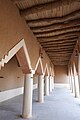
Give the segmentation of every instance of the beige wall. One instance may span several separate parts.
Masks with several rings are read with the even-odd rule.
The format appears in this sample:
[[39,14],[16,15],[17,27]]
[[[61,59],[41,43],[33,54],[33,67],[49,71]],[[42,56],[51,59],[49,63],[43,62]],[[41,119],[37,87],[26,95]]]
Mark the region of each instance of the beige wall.
[[[14,4],[14,3],[10,1],[12,0],[1,0],[0,3],[0,44],[1,42],[0,47],[0,59],[4,57],[4,55],[6,55],[11,48],[15,45],[22,39],[24,38],[25,40],[28,51],[30,57],[32,68],[34,69],[36,64],[39,57],[39,50],[40,46],[33,34],[32,32],[26,23],[24,19],[20,16],[18,8]],[[46,57],[45,57],[45,59],[50,59]],[[47,55],[44,52],[45,56]],[[6,46],[5,44],[6,42]]]
[[[0,91],[3,91],[12,89],[22,87],[24,86],[24,74],[22,72],[21,68],[20,68],[18,63],[17,62],[16,56],[14,56],[6,65],[5,63],[5,67],[2,68],[0,72]],[[35,85],[37,83],[37,79],[34,79],[33,82]],[[34,75],[34,78],[38,77]],[[4,78],[1,78],[2,77]]]
[[67,68],[67,66],[54,66],[55,78],[55,83],[68,83]]
[[[37,40],[28,26],[23,18],[20,16],[19,11],[15,4],[10,0],[0,0],[0,61],[3,57],[4,59],[4,55],[8,54],[9,50],[17,44],[20,40],[24,39],[28,50],[29,56],[31,61],[31,65],[34,70],[39,57],[39,48],[41,47]],[[6,65],[5,63],[5,67],[0,70],[0,77],[4,77],[2,78],[0,78],[0,91],[8,90],[14,88],[22,87],[23,85],[24,76],[22,72],[20,67],[17,66],[17,62],[14,56]],[[44,70],[46,63],[50,69],[50,60],[46,53],[43,50],[43,59],[42,59]],[[38,80],[34,80],[34,83],[38,82],[36,81]]]
[[17,62],[15,57],[11,59],[7,65],[6,63],[4,68],[2,68],[2,70],[0,72],[0,77],[4,77],[2,78],[0,78],[0,91],[8,90],[11,89],[15,88],[22,87],[24,82],[24,76],[20,68],[19,66],[18,68]]

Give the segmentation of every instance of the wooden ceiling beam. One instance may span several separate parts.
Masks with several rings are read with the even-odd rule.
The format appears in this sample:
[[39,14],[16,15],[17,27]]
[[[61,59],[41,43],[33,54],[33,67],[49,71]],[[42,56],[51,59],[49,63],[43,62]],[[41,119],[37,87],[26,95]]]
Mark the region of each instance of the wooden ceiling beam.
[[68,0],[63,1],[65,0],[58,0],[56,1],[50,2],[42,4],[36,5],[32,7],[22,10],[21,11],[21,15],[25,16],[23,17],[33,15],[35,14],[42,13],[45,11],[50,11],[52,9],[56,9],[54,8],[60,7],[64,5],[64,6],[69,4],[70,3],[75,2],[73,3],[80,2],[79,0],[74,1],[72,0],[66,1]]
[[74,31],[76,32],[72,31],[74,32],[69,32],[58,35],[52,36],[42,36],[44,37],[40,36],[42,37],[37,37],[38,41],[44,41],[42,42],[49,41],[54,39],[57,40],[55,39],[60,39],[72,37],[74,36],[79,37],[80,33],[80,31]]
[[67,63],[60,63],[62,64],[58,63],[55,63],[53,62],[55,66],[67,66],[69,64]]
[[52,61],[55,66],[67,66],[68,65],[68,61],[66,62],[61,62],[63,63],[59,62],[55,63],[56,62]]
[[75,37],[64,38],[60,39],[55,39],[47,41],[46,40],[44,41],[39,41],[41,45],[42,44],[46,45],[51,44],[59,43],[72,42],[78,39],[79,38],[75,36]]
[[70,56],[66,57],[48,57],[51,59],[55,59],[53,60],[58,59],[66,59],[70,60]]
[[46,47],[46,46],[42,48],[46,49],[50,49],[50,48],[54,50],[57,49],[57,50],[61,49],[65,49],[74,48],[75,44],[71,45],[73,46],[69,45],[61,46],[56,46],[52,47],[54,46],[50,47]]
[[12,0],[15,4],[21,2],[25,2],[27,0]]
[[68,65],[68,61],[64,61],[62,62],[56,61],[56,62],[52,60],[51,60],[54,65],[58,65],[58,66],[62,65],[60,66],[65,65],[67,66]]
[[[54,49],[46,49],[44,50],[48,53],[53,53],[51,54],[57,53],[55,54],[60,53],[58,54],[63,53],[68,54],[67,53],[67,52],[70,53],[72,52],[73,54],[73,48],[69,49],[63,49],[65,48],[61,49],[58,49],[60,50]],[[65,52],[63,52],[63,51],[64,51]]]
[[50,47],[45,47],[47,46],[43,47],[45,50],[60,50],[64,49],[62,50],[66,49],[70,50],[68,49],[74,49],[75,44],[72,44],[72,46],[70,45],[59,46],[55,46],[54,48],[54,46]]
[[51,61],[59,62],[63,63],[61,62],[66,62],[67,61],[68,63],[69,59],[60,59],[62,60],[58,59],[51,59]]
[[61,53],[65,54],[70,53],[72,52],[73,54],[73,49],[67,50],[69,49],[63,49],[65,50],[61,49],[63,50],[44,50],[48,53],[52,53],[52,54],[56,53],[61,54],[59,53],[63,54]]
[[33,28],[32,26],[31,31],[32,29],[33,33],[40,33],[47,32],[51,31],[56,30],[67,28],[76,26],[80,26],[80,19],[75,19],[77,20],[73,20],[66,23],[67,22],[62,23],[58,23],[46,26],[48,25],[45,26],[39,27],[34,28],[36,27]]
[[47,44],[51,43],[58,42],[71,41],[78,39],[78,36],[74,35],[72,37],[72,35],[68,37],[66,36],[57,38],[51,37],[46,40],[46,39],[41,40],[43,39],[38,39],[38,41],[42,44]]
[[58,56],[55,55],[54,57],[53,55],[48,57],[53,58],[69,58],[71,56],[67,54],[66,57],[63,53],[63,56],[62,56],[58,54]]
[[62,60],[69,60],[70,58],[70,56],[66,58],[64,58],[58,57],[60,58],[54,57],[55,58],[50,57],[51,60],[56,60],[56,61],[61,59]]
[[55,58],[53,59],[58,58],[70,58],[70,55],[64,56],[59,56],[61,55],[57,56],[48,56],[51,58]]
[[62,40],[64,39],[61,40],[57,40],[53,41],[55,40],[48,42],[50,41],[46,42],[46,40],[44,44],[44,42],[40,42],[41,45],[46,46],[44,45],[48,46],[51,45],[55,44],[53,45],[58,44],[65,44],[74,42],[78,40],[78,38],[74,38],[72,39],[66,39]]
[[72,55],[72,53],[64,54],[51,54],[53,53],[50,54],[49,52],[48,56],[51,57],[56,57],[54,56],[59,57],[67,57],[71,55]]
[[66,56],[60,57],[55,57],[57,56],[53,57],[49,57],[52,59],[61,59],[59,60],[63,59],[67,60],[65,59],[70,59],[70,56],[64,57]]
[[[53,60],[57,62],[60,60],[59,57],[58,59],[54,58],[56,59],[51,59],[50,57],[51,61]],[[61,62],[62,61],[69,61],[70,58],[66,59],[61,59]]]
[[52,61],[51,61],[53,64],[57,66],[57,65],[60,66],[60,65],[63,66],[61,65],[66,66],[68,65],[68,61],[61,62],[57,61],[58,62]]
[[60,47],[56,47],[48,48],[44,48],[44,50],[55,50],[53,51],[58,50],[56,51],[63,50],[69,50],[74,49],[75,44],[74,46],[67,46],[63,47],[65,46]]
[[55,51],[58,50],[56,51],[68,50],[69,51],[74,49],[74,47],[73,46],[69,47],[71,46],[67,47],[60,47],[62,48],[56,47],[58,48],[54,47],[56,48],[50,48],[52,49],[45,48],[45,50],[51,50]]
[[63,63],[64,62],[68,62],[70,60],[61,60],[59,59],[58,61],[52,60],[56,63],[57,62]]
[[67,63],[60,64],[58,63],[56,64],[54,63],[55,66],[67,66],[69,64]]
[[68,62],[70,60],[62,60],[59,59],[55,61],[54,59],[53,61],[62,63],[63,62]]
[[56,54],[54,53],[61,55],[63,54],[64,56],[64,54],[69,55],[71,54],[72,56],[73,50],[69,51],[70,50],[58,51],[57,50],[55,51],[50,50],[52,51],[48,50],[46,50],[46,53],[51,55],[52,54]]
[[48,25],[52,25],[57,23],[61,23],[65,22],[66,23],[71,21],[72,20],[80,18],[80,10],[77,10],[69,14],[62,17],[48,18],[41,18],[34,20],[28,20],[30,21],[27,20],[28,25],[32,28],[33,27],[39,27]]
[[77,40],[72,40],[74,41],[62,41],[62,43],[57,41],[58,42],[53,42],[50,44],[41,44],[42,47],[54,47],[59,46],[57,47],[62,46],[66,46],[64,45],[68,46],[66,45],[71,45],[75,44]]
[[[49,56],[50,59],[56,59],[54,58],[59,59],[69,59],[69,61],[72,54],[69,55],[67,54],[69,56],[65,57],[67,56],[59,57],[61,56],[58,57],[54,56],[56,57]],[[61,54],[60,53],[60,55],[61,55]]]
[[66,63],[67,65],[69,60],[62,61],[58,61],[50,60],[54,63],[52,64],[65,64]]
[[37,37],[46,37],[58,35],[70,32],[73,32],[80,31],[80,26],[76,26],[78,27],[72,27],[59,30],[55,30],[50,32],[38,33],[33,34]]

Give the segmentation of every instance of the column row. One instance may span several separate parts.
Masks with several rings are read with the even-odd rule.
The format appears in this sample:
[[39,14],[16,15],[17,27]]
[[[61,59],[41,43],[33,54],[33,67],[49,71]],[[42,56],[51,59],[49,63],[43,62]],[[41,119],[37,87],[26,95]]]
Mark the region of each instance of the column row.
[[[26,74],[25,77],[24,83],[24,87],[23,102],[22,117],[25,118],[30,118],[32,115],[32,97],[33,91],[32,93],[33,89],[33,74]],[[45,95],[49,95],[50,91],[51,93],[54,88],[54,80],[52,76],[48,77],[50,76],[46,76],[44,77],[43,75],[39,75],[38,78],[38,102],[43,103],[44,101],[44,95],[47,96]]]
[[76,68],[75,62],[73,62],[69,69],[69,80],[70,88],[75,97],[78,97],[79,99],[80,95],[80,55],[78,58],[78,71]]

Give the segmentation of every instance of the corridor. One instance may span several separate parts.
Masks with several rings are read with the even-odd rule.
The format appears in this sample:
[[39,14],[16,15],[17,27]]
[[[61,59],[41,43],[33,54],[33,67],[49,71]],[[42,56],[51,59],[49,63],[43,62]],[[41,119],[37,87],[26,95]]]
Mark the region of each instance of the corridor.
[[[48,96],[45,97],[45,101],[43,105],[43,102],[42,104],[37,102],[37,91],[36,89],[33,93],[33,114],[32,118],[28,119],[31,120],[80,120],[80,100],[78,98],[74,98],[74,97],[71,92],[71,91],[65,88],[58,88],[56,87],[52,93]],[[0,120],[23,120],[20,116],[20,114],[23,112],[21,111],[22,105],[21,107],[22,101],[22,95],[1,103],[0,104]],[[28,120],[27,118],[26,120]]]

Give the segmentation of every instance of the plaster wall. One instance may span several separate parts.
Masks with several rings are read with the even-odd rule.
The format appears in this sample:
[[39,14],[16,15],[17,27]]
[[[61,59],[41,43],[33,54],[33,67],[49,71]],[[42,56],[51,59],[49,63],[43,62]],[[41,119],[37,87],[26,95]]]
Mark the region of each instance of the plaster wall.
[[68,82],[67,67],[68,66],[54,66],[55,76],[55,83],[67,84]]
[[[18,62],[16,58],[16,56],[14,56],[6,65],[5,63],[5,68],[4,66],[0,72],[0,92],[2,92],[8,90],[19,88],[23,87],[24,85],[24,74],[22,72],[21,68],[19,66]],[[33,83],[36,84],[37,84],[37,79],[33,79]],[[33,77],[36,78],[36,77],[37,76]]]
[[[31,63],[32,68],[34,69],[36,64],[39,57],[39,50],[40,46],[32,32],[25,21],[24,18],[21,17],[18,9],[14,3],[10,0],[1,0],[0,3],[0,44],[1,42],[0,47],[0,58],[1,60],[4,56],[5,55],[6,55],[11,48],[17,44],[20,40],[24,38],[24,40],[25,40],[28,51],[30,57]],[[44,52],[45,59],[47,59],[47,60],[45,60],[49,62],[50,60],[48,61],[48,58],[49,59],[45,53]]]
[[18,65],[17,60],[16,62],[16,57],[14,57],[7,63],[9,64],[5,64],[5,68],[4,66],[0,72],[0,90],[1,92],[7,90],[14,89],[18,88],[23,87],[24,81],[24,75],[21,70],[21,69]]

